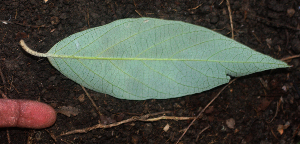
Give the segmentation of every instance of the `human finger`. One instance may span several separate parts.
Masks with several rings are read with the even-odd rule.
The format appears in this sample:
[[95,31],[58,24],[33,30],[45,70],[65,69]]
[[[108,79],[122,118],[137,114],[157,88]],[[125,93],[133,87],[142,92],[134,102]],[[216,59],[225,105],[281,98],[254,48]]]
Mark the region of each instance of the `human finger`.
[[30,128],[39,129],[48,127],[54,124],[56,120],[56,113],[54,109],[50,106],[44,103],[39,102],[35,101],[27,100],[4,99],[0,99],[0,127],[15,127]]

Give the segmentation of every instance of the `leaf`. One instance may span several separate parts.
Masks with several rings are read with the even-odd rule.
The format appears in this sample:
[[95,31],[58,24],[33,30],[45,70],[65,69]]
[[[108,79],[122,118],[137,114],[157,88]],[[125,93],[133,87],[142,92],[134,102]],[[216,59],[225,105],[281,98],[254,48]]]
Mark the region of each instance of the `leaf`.
[[[289,67],[286,63],[272,58],[255,51],[235,41],[208,29],[198,26],[178,21],[164,20],[149,18],[135,18],[118,20],[106,25],[86,30],[72,35],[59,42],[55,45],[45,54],[40,53],[27,49],[26,51],[37,56],[47,57],[53,66],[66,76],[79,84],[95,91],[108,94],[123,99],[135,100],[154,99],[162,99],[173,98],[201,92],[229,82],[231,76],[238,77],[261,71],[271,69]],[[21,43],[22,47],[25,47],[25,43]]]
[[79,113],[79,109],[71,106],[64,106],[56,110],[58,114],[59,113],[60,113],[65,115],[69,117],[72,115],[73,116],[77,116]]
[[284,124],[286,125],[278,125],[277,130],[280,134],[281,136],[283,134],[284,130],[288,128],[290,126],[290,122],[289,121]]

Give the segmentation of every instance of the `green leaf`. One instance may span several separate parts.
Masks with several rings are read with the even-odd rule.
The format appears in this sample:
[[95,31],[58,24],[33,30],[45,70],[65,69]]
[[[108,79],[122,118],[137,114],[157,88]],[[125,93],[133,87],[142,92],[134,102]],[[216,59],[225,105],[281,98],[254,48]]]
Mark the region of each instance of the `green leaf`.
[[290,67],[285,63],[255,51],[235,41],[208,29],[198,26],[178,21],[164,20],[149,18],[135,18],[118,20],[109,24],[79,32],[70,36],[59,42],[55,45],[45,54],[29,51],[34,55],[47,57],[53,66],[66,76],[81,85],[98,92],[105,93],[118,98],[133,100],[156,99],[162,99],[173,98],[205,91],[229,82],[231,76],[238,77],[265,70],[279,68]]

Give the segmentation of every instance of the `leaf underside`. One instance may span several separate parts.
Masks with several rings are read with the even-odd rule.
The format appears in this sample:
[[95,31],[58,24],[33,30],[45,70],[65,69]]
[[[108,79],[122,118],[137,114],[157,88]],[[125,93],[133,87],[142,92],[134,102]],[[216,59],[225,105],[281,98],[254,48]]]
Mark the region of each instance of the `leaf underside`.
[[156,99],[162,99],[173,98],[201,92],[229,82],[230,78],[228,75],[236,77],[270,69],[289,67],[286,63],[272,58],[257,52],[235,41],[208,29],[198,26],[182,22],[149,18],[135,18],[118,20],[109,24],[79,32],[68,37],[53,46],[47,53],[49,60],[53,66],[66,76],[81,85],[98,92],[105,93],[118,98],[133,100]]

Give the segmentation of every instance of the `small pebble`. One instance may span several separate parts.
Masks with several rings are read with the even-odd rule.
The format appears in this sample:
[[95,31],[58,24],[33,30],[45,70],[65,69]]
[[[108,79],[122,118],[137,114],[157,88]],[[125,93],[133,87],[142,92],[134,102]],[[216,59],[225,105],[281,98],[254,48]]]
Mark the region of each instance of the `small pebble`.
[[226,124],[228,128],[234,129],[235,124],[235,120],[232,118],[226,120]]
[[168,123],[163,129],[166,133],[169,129],[170,127],[170,126]]
[[211,25],[212,24],[216,24],[219,20],[219,17],[215,16],[213,16],[210,20]]
[[289,8],[287,11],[287,15],[290,17],[291,17],[295,14],[295,10],[293,8]]
[[82,94],[78,97],[78,99],[81,103],[85,101],[85,96],[86,95]]

